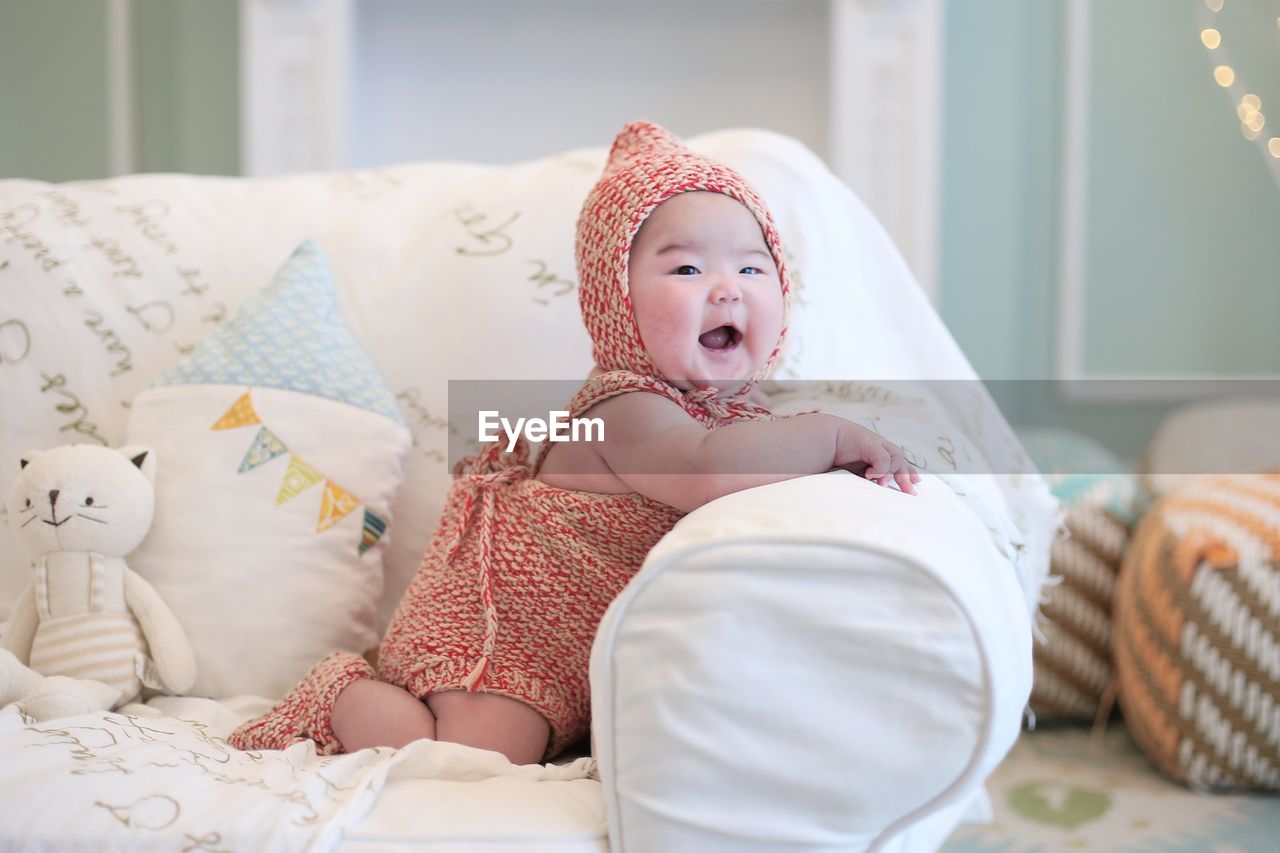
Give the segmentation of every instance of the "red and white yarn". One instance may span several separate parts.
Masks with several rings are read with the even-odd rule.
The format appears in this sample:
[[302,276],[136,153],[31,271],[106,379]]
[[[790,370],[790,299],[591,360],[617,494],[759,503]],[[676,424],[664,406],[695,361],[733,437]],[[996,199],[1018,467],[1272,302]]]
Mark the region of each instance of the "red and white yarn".
[[[580,305],[584,322],[593,342],[593,356],[603,372],[627,371],[640,377],[662,378],[644,347],[628,294],[628,264],[632,243],[643,222],[662,203],[680,193],[695,191],[717,192],[739,201],[754,215],[778,270],[784,299],[783,329],[766,363],[730,396],[740,404],[754,385],[769,375],[778,359],[785,337],[792,288],[781,242],[774,220],[756,190],[733,169],[689,150],[673,134],[650,122],[632,122],[624,127],[612,145],[603,175],[587,196],[577,224],[576,256]],[[708,389],[697,389],[690,393],[695,408],[707,409]]]
[[354,654],[339,652],[330,655],[313,667],[300,683],[265,715],[246,722],[234,731],[228,739],[230,745],[242,750],[284,749],[295,743],[306,740],[314,741],[317,754],[332,755],[342,751],[342,746],[332,728],[332,710],[339,694],[355,681],[378,678],[368,661]]

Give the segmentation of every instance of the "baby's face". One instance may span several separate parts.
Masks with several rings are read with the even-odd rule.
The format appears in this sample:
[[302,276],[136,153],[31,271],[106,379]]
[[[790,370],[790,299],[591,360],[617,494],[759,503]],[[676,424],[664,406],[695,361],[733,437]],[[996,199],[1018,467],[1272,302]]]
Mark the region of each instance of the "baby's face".
[[644,346],[661,374],[678,387],[689,390],[696,383],[707,383],[726,390],[752,377],[767,360],[779,339],[783,318],[783,299],[779,274],[756,219],[746,207],[724,194],[700,191],[681,193],[658,206],[643,224],[632,245],[629,261],[629,295]]

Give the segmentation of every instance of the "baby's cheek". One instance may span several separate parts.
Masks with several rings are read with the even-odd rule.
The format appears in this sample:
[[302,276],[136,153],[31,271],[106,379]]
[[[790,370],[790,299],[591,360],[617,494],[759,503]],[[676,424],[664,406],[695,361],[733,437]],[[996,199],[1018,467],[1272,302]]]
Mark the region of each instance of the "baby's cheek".
[[654,343],[669,336],[673,328],[679,325],[681,313],[669,300],[658,299],[643,305],[643,310],[637,312],[637,321],[643,335],[648,342],[651,338]]

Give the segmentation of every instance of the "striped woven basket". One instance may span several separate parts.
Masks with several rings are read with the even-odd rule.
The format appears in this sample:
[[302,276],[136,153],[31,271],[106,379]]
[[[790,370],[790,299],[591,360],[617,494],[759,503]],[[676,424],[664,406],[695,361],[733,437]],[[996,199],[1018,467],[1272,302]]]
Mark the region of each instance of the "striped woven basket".
[[1052,573],[1062,578],[1061,582],[1045,589],[1040,626],[1042,636],[1034,647],[1034,680],[1030,705],[1040,719],[1091,721],[1098,715],[1100,700],[1113,681],[1111,609],[1116,580],[1129,539],[1129,525],[1104,509],[1088,506],[1068,506],[1064,517],[1069,536],[1056,539],[1051,548]]
[[1195,476],[1171,491],[1148,512],[1136,532],[1124,562],[1114,605],[1114,650],[1120,702],[1128,728],[1144,752],[1167,776],[1198,789],[1280,790],[1280,474]]
[[1051,548],[1051,571],[1059,582],[1044,589],[1038,640],[1034,648],[1034,681],[1029,705],[1039,720],[1094,721],[1105,694],[1113,684],[1111,607],[1116,581],[1133,523],[1144,501],[1137,478],[1111,451],[1084,435],[1057,428],[1026,428],[1018,431],[1025,448],[1063,505],[1066,535],[1056,539]]

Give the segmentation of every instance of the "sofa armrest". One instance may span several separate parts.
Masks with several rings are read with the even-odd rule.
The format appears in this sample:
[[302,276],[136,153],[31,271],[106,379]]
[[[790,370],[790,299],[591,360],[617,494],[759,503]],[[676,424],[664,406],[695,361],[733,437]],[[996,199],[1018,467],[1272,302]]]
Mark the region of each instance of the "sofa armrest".
[[591,662],[594,752],[599,759],[614,851],[933,848],[953,827],[1017,736],[1031,684],[1031,632],[1025,602],[1011,566],[996,551],[986,530],[943,483],[926,477],[916,498],[838,472],[777,483],[727,496],[690,513],[654,548],[642,569],[608,610],[597,635]]

